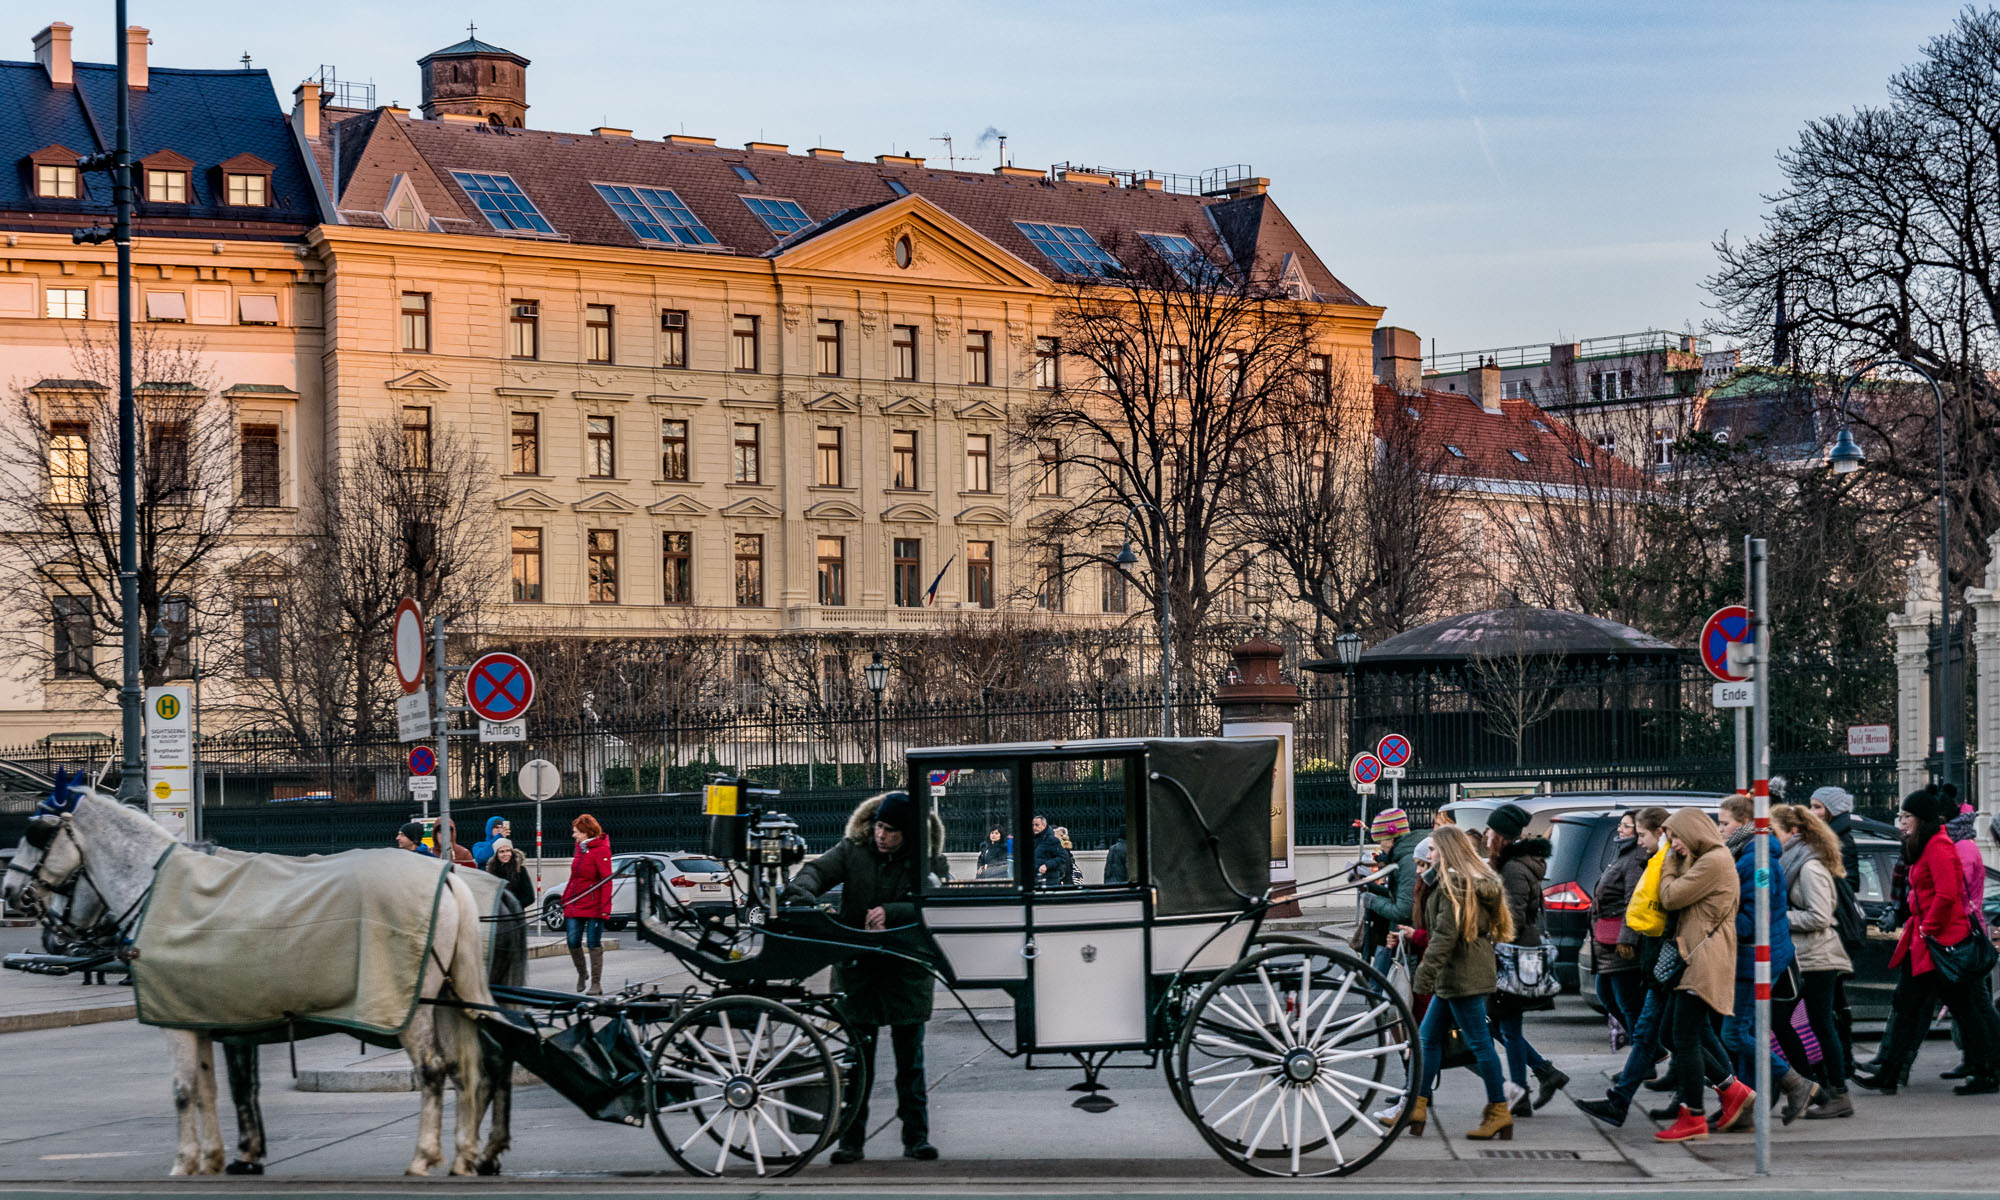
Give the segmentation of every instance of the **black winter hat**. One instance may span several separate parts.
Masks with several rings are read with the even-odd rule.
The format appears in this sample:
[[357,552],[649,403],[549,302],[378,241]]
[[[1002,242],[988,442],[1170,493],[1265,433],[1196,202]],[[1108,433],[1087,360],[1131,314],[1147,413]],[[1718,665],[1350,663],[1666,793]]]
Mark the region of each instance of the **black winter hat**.
[[1487,827],[1508,839],[1518,838],[1526,829],[1531,819],[1529,814],[1518,805],[1509,803],[1493,811],[1487,818]]
[[424,829],[420,823],[414,821],[406,823],[399,828],[399,833],[414,843],[421,843],[424,836]]
[[1958,815],[1957,791],[1956,786],[1931,784],[1907,794],[1902,802],[1901,809],[1910,813],[1921,821],[1943,824]]
[[918,833],[920,822],[919,807],[906,791],[898,790],[882,794],[873,820],[888,825],[902,832],[906,838],[914,838]]

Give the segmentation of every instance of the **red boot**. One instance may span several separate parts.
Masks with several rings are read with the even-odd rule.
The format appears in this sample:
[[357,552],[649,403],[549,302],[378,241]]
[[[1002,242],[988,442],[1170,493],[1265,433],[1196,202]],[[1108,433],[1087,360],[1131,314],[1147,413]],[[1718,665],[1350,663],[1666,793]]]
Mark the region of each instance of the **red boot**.
[[1750,1105],[1757,1094],[1739,1079],[1732,1078],[1728,1084],[1715,1090],[1722,1107],[1713,1126],[1715,1132],[1727,1132],[1736,1126],[1744,1115],[1750,1111]]
[[1656,1132],[1655,1139],[1662,1142],[1679,1142],[1708,1138],[1709,1126],[1704,1114],[1682,1104],[1678,1119],[1669,1128]]

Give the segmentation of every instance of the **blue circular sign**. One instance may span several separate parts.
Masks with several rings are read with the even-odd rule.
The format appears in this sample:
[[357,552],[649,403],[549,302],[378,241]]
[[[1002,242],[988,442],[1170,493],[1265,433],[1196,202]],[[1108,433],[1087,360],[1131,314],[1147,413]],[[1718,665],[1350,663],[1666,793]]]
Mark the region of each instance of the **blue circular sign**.
[[408,763],[410,774],[418,776],[427,776],[433,774],[436,768],[436,758],[434,750],[428,746],[419,745],[412,748],[408,753]]
[[492,652],[476,660],[468,672],[466,684],[466,702],[480,718],[492,722],[508,722],[520,718],[532,703],[535,687],[532,671],[522,659],[510,653]]
[[1376,752],[1384,766],[1401,767],[1407,764],[1411,756],[1412,749],[1410,741],[1402,735],[1392,733],[1385,736],[1379,741]]
[[1717,611],[1706,621],[1700,636],[1698,646],[1703,663],[1713,676],[1725,682],[1742,682],[1749,677],[1731,671],[1728,659],[1728,647],[1734,643],[1747,642],[1750,638],[1751,613],[1744,606],[1728,606]]
[[1382,763],[1375,755],[1364,752],[1357,755],[1351,765],[1351,776],[1355,783],[1363,785],[1372,784],[1378,781],[1381,775]]

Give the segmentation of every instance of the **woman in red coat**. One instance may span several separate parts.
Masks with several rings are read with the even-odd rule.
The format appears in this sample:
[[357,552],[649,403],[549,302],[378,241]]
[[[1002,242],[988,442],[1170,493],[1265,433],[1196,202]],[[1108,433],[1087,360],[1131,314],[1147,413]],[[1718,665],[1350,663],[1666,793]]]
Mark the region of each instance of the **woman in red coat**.
[[[602,994],[602,931],[612,903],[612,867],[609,840],[596,819],[586,812],[573,819],[572,834],[576,846],[562,900],[568,948],[578,973],[577,991],[595,995]],[[584,954],[588,949],[588,972]]]
[[1964,1095],[2000,1092],[2000,1018],[1976,979],[1952,980],[1939,967],[1934,950],[1961,946],[1976,933],[1969,915],[1962,870],[1944,822],[1957,811],[1955,790],[1932,785],[1905,798],[1898,824],[1904,829],[1903,860],[1908,865],[1910,920],[1905,924],[1889,965],[1902,968],[1892,1003],[1892,1023],[1883,1044],[1891,1047],[1876,1074],[1856,1076],[1861,1086],[1892,1093],[1907,1072],[1942,1001],[1960,1021],[1965,1061],[1972,1071],[1955,1092]]

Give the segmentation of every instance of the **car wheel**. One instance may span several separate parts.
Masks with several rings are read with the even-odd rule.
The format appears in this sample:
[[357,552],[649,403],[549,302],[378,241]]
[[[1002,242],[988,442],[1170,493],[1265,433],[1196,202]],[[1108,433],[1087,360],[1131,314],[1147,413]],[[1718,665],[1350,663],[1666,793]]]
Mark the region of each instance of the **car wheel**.
[[564,932],[565,926],[561,898],[557,896],[549,896],[542,903],[542,923],[549,932]]

